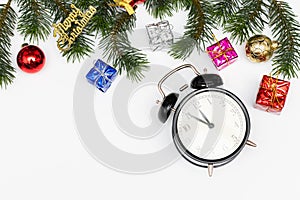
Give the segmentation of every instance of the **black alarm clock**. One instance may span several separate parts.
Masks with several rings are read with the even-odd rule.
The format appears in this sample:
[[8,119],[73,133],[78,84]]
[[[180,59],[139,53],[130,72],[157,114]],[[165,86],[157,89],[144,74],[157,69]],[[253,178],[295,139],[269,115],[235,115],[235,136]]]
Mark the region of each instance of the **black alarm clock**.
[[[195,67],[189,64],[185,64],[174,69],[164,76],[158,84],[158,89],[163,98],[159,111],[158,116],[161,122],[165,123],[173,111],[172,133],[174,144],[181,155],[187,160],[193,164],[202,167],[208,168],[209,176],[212,176],[213,169],[226,164],[233,160],[241,151],[246,144],[256,148],[256,144],[248,140],[250,132],[250,118],[247,109],[241,100],[235,95],[229,91],[220,87],[224,83],[218,74],[205,74],[201,75]],[[189,93],[176,105],[179,95],[178,93],[171,93],[166,96],[162,89],[162,85],[164,81],[176,72],[186,68],[192,69],[196,76],[191,82],[190,86],[193,90]]]

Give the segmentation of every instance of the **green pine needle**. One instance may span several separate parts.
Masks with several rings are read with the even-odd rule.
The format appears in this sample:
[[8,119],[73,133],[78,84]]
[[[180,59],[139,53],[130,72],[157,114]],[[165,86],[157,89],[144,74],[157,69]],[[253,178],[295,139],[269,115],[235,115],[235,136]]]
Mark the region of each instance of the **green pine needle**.
[[173,14],[174,9],[172,0],[147,0],[145,3],[146,8],[149,13],[156,18],[158,18],[162,19],[167,16],[172,16]]
[[267,4],[265,4],[263,0],[252,0],[250,1],[246,0],[242,0],[241,4],[242,4],[241,8],[233,15],[227,20],[227,24],[225,26],[225,32],[231,34],[231,39],[235,40],[240,44],[241,44],[248,39],[248,38],[257,33],[261,33],[264,29],[264,28],[267,23],[265,19],[268,18],[266,11]]
[[93,0],[90,5],[93,5],[97,10],[96,14],[94,16],[91,20],[87,27],[87,31],[88,29],[90,33],[94,33],[97,35],[101,35],[99,34],[106,35],[108,32],[109,28],[113,22],[113,13],[117,12],[116,11],[116,7],[110,6],[109,7],[108,1],[105,1]]
[[241,3],[240,0],[213,0],[210,2],[212,2],[214,10],[213,15],[214,18],[216,23],[217,23],[223,27],[225,27],[225,26],[230,19],[239,9],[240,3]]
[[[224,28],[225,32],[231,34],[230,38],[241,44],[251,36],[262,32],[268,22],[272,30],[273,36],[281,44],[273,59],[274,75],[279,73],[288,78],[297,77],[300,66],[300,26],[293,11],[286,2],[278,0],[157,0],[146,0],[145,5],[146,9],[152,16],[162,19],[175,13],[180,10],[188,11],[188,17],[183,37],[172,46],[169,52],[175,59],[187,59],[194,50],[205,51],[205,47],[213,42],[212,31],[218,25]],[[69,50],[62,52],[62,55],[72,62],[83,59],[91,54],[95,45],[93,37],[100,38],[100,46],[104,51],[105,55],[121,73],[126,71],[128,78],[138,81],[143,77],[143,73],[147,68],[148,62],[144,53],[130,45],[128,34],[134,30],[136,19],[135,15],[129,15],[124,8],[116,6],[114,0],[93,0],[89,1],[81,0],[16,0],[20,13],[19,22],[17,27],[18,31],[32,42],[48,39],[53,29],[51,24],[64,21],[71,11],[70,4],[74,4],[84,12],[92,5],[97,9],[97,13],[93,16],[82,33],[75,41]],[[17,15],[10,7],[12,0],[8,0],[8,4],[0,4],[0,87],[5,87],[12,82],[14,69],[11,65],[10,50],[11,42],[9,38],[13,36],[13,32],[16,22]]]
[[30,42],[37,42],[41,40],[45,41],[48,37],[50,35],[51,31],[52,20],[49,14],[45,8],[45,5],[43,1],[31,0],[17,0],[18,6],[20,10],[21,15],[20,16],[17,29],[24,36],[26,40],[28,37]]
[[15,70],[12,65],[10,49],[11,47],[11,41],[10,37],[14,36],[13,32],[15,27],[17,16],[14,10],[10,7],[12,0],[8,0],[7,4],[0,4],[0,88],[5,88],[10,84],[12,83],[14,78],[15,78],[14,74]]
[[289,78],[298,77],[297,72],[300,71],[300,27],[299,22],[295,18],[297,17],[293,13],[291,8],[286,2],[274,0],[269,0],[271,5],[269,9],[270,21],[270,25],[272,29],[273,36],[279,41],[280,45],[278,50],[276,51],[276,55],[273,59],[273,66],[274,64],[273,74],[282,74],[284,78]]
[[205,50],[206,43],[214,41],[212,35],[213,35],[212,31],[215,27],[215,23],[212,16],[213,8],[210,2],[205,0],[192,0],[191,4],[187,7],[191,10],[188,15],[187,25],[185,27],[186,30],[182,39],[178,41],[172,46],[170,52],[169,50],[170,55],[177,59],[185,59],[191,55],[195,48],[199,51],[201,50]]
[[70,0],[41,0],[44,2],[45,8],[46,9],[47,9],[50,15],[54,20],[52,21],[55,23],[59,22],[65,19],[69,14],[71,10],[70,8],[71,2]]
[[[93,36],[91,35],[90,35],[84,30],[81,35],[79,35],[72,45],[71,48],[65,51],[62,51],[62,55],[67,58],[67,61],[70,62],[70,61],[74,63],[76,61],[80,61],[84,59],[84,58],[88,56],[93,52],[94,52],[93,46],[95,45],[94,42],[91,37]],[[66,46],[62,47],[65,48]]]
[[131,80],[136,81],[140,81],[144,77],[142,73],[149,67],[147,66],[148,62],[145,55],[139,50],[131,46],[128,36],[128,31],[132,31],[135,25],[135,15],[130,15],[126,12],[118,12],[114,18],[112,25],[107,34],[101,38],[99,47],[105,50],[105,55],[110,63],[111,60],[115,68],[117,68],[120,74],[124,71],[128,72],[127,73],[127,77]]

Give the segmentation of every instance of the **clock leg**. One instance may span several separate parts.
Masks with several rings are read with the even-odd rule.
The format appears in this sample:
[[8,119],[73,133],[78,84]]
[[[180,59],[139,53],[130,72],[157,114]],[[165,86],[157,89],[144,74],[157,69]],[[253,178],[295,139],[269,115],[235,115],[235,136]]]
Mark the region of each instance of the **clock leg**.
[[249,140],[247,140],[246,144],[252,147],[257,147],[257,145],[253,142]]
[[209,177],[212,177],[213,173],[213,164],[209,164],[208,167],[208,171]]

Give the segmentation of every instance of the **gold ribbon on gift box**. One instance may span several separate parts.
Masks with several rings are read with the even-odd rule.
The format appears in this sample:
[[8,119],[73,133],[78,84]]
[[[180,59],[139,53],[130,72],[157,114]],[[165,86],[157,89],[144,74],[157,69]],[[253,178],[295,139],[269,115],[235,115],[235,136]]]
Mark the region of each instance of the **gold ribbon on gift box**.
[[113,1],[117,4],[108,4],[111,6],[117,6],[124,7],[130,16],[131,15],[135,13],[134,9],[130,4],[130,2],[133,0],[115,0]]
[[[269,75],[268,80],[268,85],[267,83],[268,87],[266,88],[267,87],[262,87],[262,88],[267,90],[271,90],[272,94],[271,100],[271,104],[270,105],[266,111],[269,111],[270,108],[278,110],[280,110],[280,108],[273,107],[275,106],[273,105],[277,102],[279,105],[280,103],[280,102],[277,96],[277,92],[278,80],[279,73],[277,73],[276,81],[274,83],[273,81],[274,77],[273,79],[271,75]],[[287,94],[283,95],[286,96],[286,95]]]
[[223,52],[222,47],[219,41],[219,39],[218,41],[214,34],[212,35],[214,39],[217,43],[217,44],[220,49],[220,51],[214,51],[216,50],[210,51],[206,51],[209,53],[217,54],[216,56],[211,59],[216,59],[222,56],[224,56],[226,60],[227,65],[229,63],[229,59],[226,53],[231,51],[235,49],[231,48],[228,48],[224,51]]

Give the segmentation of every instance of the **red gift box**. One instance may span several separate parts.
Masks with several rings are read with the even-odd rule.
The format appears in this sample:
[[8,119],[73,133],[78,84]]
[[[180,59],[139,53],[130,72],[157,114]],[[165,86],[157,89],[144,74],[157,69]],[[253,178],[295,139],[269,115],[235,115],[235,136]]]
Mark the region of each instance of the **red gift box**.
[[264,75],[260,85],[260,88],[257,96],[256,101],[255,107],[259,109],[278,114],[281,112],[284,106],[288,92],[290,86],[290,82],[282,80],[265,75]]
[[130,4],[133,8],[135,5],[144,3],[146,0],[132,0],[130,3]]

